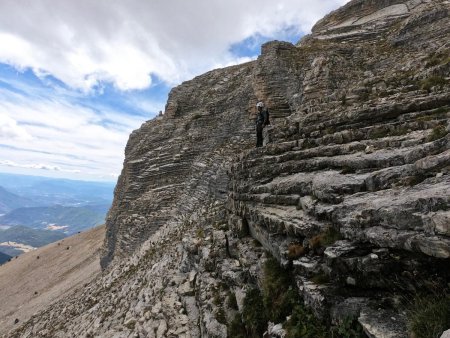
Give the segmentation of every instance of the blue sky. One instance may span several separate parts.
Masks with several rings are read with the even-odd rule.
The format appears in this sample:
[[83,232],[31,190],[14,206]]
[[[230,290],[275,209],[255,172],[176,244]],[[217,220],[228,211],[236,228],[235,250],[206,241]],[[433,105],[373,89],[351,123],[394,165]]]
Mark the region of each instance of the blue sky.
[[91,180],[115,180],[120,172],[123,161],[123,152],[129,133],[164,109],[170,88],[206,71],[255,59],[260,54],[260,44],[273,39],[295,42],[310,29],[317,20],[330,11],[344,4],[346,0],[287,0],[274,2],[266,0],[249,0],[244,3],[234,0],[212,2],[203,0],[154,2],[137,0],[119,1],[62,0],[58,1],[44,0],[5,0],[0,3],[0,57],[0,171],[16,173]]

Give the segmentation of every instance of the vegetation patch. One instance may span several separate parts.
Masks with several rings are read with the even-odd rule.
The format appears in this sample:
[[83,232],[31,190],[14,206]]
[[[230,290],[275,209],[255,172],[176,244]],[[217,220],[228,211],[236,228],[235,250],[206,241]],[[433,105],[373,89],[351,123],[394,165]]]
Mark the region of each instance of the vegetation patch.
[[222,300],[219,290],[215,289],[213,291],[213,304],[217,306],[220,306],[222,304]]
[[317,250],[317,249],[326,247],[332,244],[338,240],[342,239],[342,236],[339,231],[332,227],[328,227],[325,231],[313,237],[309,240],[309,245],[312,250]]
[[295,305],[299,304],[300,298],[291,272],[280,266],[275,258],[271,257],[265,262],[264,269],[263,294],[264,307],[266,310],[266,315],[269,320],[276,323],[283,322],[287,316],[291,313]]
[[[237,338],[250,337],[261,337],[266,330],[268,321],[282,324],[287,333],[286,338],[354,338],[365,337],[357,320],[350,318],[346,319],[336,327],[329,327],[314,315],[312,311],[305,306],[298,292],[291,270],[282,268],[274,257],[269,257],[264,264],[264,277],[262,284],[261,291],[257,288],[249,290],[244,298],[242,316],[238,313],[228,325],[228,336]],[[327,244],[341,237],[332,228],[320,235],[320,243]],[[324,273],[313,277],[318,284],[326,283],[329,279]],[[231,291],[228,295],[228,307],[233,308],[235,304]]]
[[370,93],[365,91],[360,93],[358,98],[360,102],[364,102],[368,100],[369,100],[370,96]]
[[233,291],[228,291],[228,295],[227,300],[228,298],[227,304],[229,308],[234,310],[238,310],[238,306],[236,298],[235,293],[231,292]]
[[[438,108],[427,114],[419,115],[415,118],[416,121],[420,122],[437,121],[435,122],[441,121],[445,121],[449,118],[447,116],[450,111],[450,107],[448,106],[444,106]],[[427,124],[423,123],[420,128],[426,129],[427,128]]]
[[201,239],[205,238],[205,233],[203,229],[202,228],[198,228],[196,232],[197,238]]
[[261,293],[259,289],[255,288],[248,291],[244,299],[243,304],[242,321],[245,326],[247,337],[262,337],[262,336],[266,329],[267,323],[267,317],[265,316],[264,305]]
[[241,317],[242,316],[238,313],[237,313],[234,318],[231,322],[227,327],[227,329],[228,337],[243,338],[244,338],[248,337],[246,329]]
[[431,77],[430,77],[421,81],[421,87],[423,90],[427,90],[429,92],[434,87],[438,87],[441,89],[449,82],[443,77],[437,76],[433,76]]
[[355,318],[347,317],[338,325],[338,326],[332,329],[332,337],[353,338],[357,338],[366,337],[361,326]]
[[203,114],[199,113],[195,113],[192,117],[191,120],[195,120],[199,119],[203,117]]
[[320,285],[328,283],[330,280],[330,276],[322,272],[315,275],[311,278],[311,281],[316,284]]
[[369,138],[372,139],[376,139],[383,138],[389,135],[389,130],[385,128],[380,128],[382,129],[376,129],[371,131],[369,135]]
[[434,127],[430,135],[428,136],[428,140],[429,142],[434,141],[443,137],[447,135],[448,132],[447,131],[445,127],[446,126],[441,125]]
[[392,136],[401,136],[407,134],[409,131],[410,133],[410,128],[408,126],[404,125],[400,126],[398,126],[393,130],[389,133]]
[[427,295],[421,295],[416,297],[410,305],[408,312],[408,328],[413,333],[416,338],[429,338],[440,337],[441,334],[450,327],[450,294],[429,294]]
[[316,147],[317,145],[315,141],[309,138],[308,138],[304,139],[304,140],[302,144],[302,147],[300,148],[304,149],[308,149]]
[[437,53],[434,53],[430,54],[426,63],[425,67],[430,68],[435,66],[442,65],[446,64],[450,62],[450,57],[448,56],[450,52],[449,50],[448,50]]
[[290,318],[284,326],[287,332],[287,337],[292,338],[322,338],[329,337],[326,327],[314,316],[314,314],[303,306],[297,305],[294,309]]
[[297,259],[304,255],[305,253],[305,249],[301,244],[297,243],[290,243],[288,247],[288,259],[293,260]]
[[216,319],[219,323],[224,324],[226,325],[227,323],[226,315],[224,310],[223,307],[219,307],[215,317],[216,317]]

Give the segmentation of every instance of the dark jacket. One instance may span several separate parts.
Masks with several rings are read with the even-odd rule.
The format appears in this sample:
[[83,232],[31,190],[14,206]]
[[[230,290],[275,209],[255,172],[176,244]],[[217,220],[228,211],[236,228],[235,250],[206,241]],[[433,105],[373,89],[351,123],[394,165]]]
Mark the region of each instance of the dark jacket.
[[265,126],[269,124],[270,124],[269,117],[269,113],[267,109],[263,109],[260,111],[258,111],[256,120],[256,124],[259,125]]

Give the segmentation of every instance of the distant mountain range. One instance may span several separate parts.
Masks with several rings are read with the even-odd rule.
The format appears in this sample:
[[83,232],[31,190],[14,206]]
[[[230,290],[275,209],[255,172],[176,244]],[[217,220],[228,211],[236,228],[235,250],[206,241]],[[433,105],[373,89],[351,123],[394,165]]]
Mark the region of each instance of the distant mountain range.
[[70,234],[104,223],[106,212],[110,205],[98,205],[78,207],[57,205],[48,207],[40,207],[18,208],[0,217],[0,224],[5,225],[14,226],[21,225],[44,230],[62,230]]
[[8,261],[8,260],[12,257],[8,255],[1,252],[0,253],[0,265]]
[[111,182],[98,182],[80,181],[64,179],[55,179],[51,178],[0,173],[0,185],[9,192],[30,200],[39,201],[38,206],[48,206],[57,204],[62,205],[70,205],[107,204],[111,204],[112,200],[115,183]]
[[67,235],[60,231],[34,229],[24,226],[14,226],[4,230],[0,230],[0,252],[1,252],[10,256],[15,256],[20,254],[56,241],[66,237]]
[[18,208],[25,207],[30,207],[38,205],[33,201],[29,199],[17,195],[8,191],[4,188],[0,186],[0,214],[3,214]]
[[91,228],[104,222],[113,197],[114,183],[110,182],[94,182],[82,181],[0,173],[0,244],[0,252],[10,256],[15,256],[29,250],[58,240],[68,235]]

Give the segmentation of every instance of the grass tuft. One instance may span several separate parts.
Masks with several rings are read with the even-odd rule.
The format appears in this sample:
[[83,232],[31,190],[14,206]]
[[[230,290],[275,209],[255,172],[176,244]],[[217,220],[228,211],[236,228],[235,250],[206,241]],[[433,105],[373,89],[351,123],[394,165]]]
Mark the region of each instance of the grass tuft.
[[293,260],[297,259],[304,255],[305,253],[305,249],[301,244],[295,243],[290,243],[288,247],[288,259]]
[[436,76],[432,76],[430,77],[425,79],[421,81],[421,88],[430,92],[433,87],[439,87],[440,89],[448,83],[448,82],[444,77]]
[[312,312],[307,309],[303,306],[297,305],[294,309],[292,314],[290,318],[286,323],[285,328],[287,332],[287,337],[292,338],[323,338],[328,337],[327,330],[319,320],[314,316]]
[[326,247],[332,244],[338,240],[342,239],[342,236],[339,231],[332,227],[328,227],[325,231],[313,237],[309,240],[309,244],[310,248],[314,250],[320,248]]
[[441,334],[450,327],[450,294],[433,294],[431,295],[427,295],[417,296],[411,304],[408,313],[408,328],[414,334],[416,338],[429,338],[440,337]]
[[430,135],[428,136],[428,140],[429,142],[434,141],[443,137],[447,135],[448,132],[447,131],[445,127],[446,126],[441,125],[434,127]]

